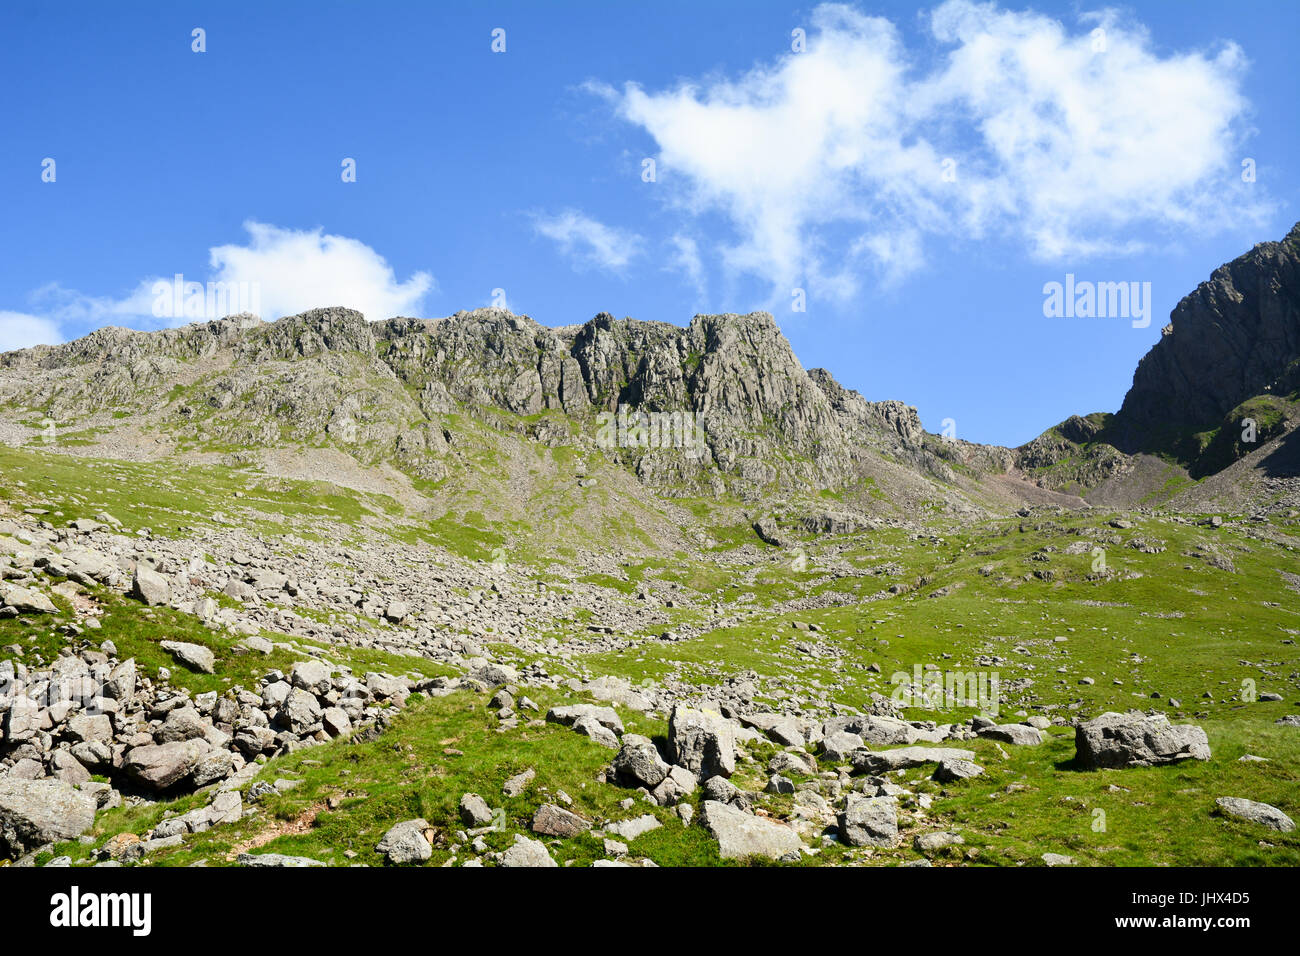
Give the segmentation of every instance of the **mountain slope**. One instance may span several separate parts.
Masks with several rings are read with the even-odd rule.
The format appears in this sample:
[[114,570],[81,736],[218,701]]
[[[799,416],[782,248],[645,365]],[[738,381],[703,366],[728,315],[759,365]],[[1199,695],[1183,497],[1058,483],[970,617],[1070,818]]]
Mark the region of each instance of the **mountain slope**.
[[[1017,464],[1045,486],[1079,493],[1096,503],[1129,504],[1166,501],[1208,507],[1217,503],[1261,502],[1286,491],[1285,482],[1299,476],[1287,438],[1300,422],[1300,227],[1298,223],[1282,241],[1259,243],[1251,251],[1222,266],[1175,307],[1159,341],[1138,364],[1132,385],[1116,415],[1074,416],[1017,450]],[[1215,475],[1214,492],[1192,493],[1187,485]],[[1284,485],[1261,483],[1265,476]],[[1248,459],[1256,464],[1235,467]]]

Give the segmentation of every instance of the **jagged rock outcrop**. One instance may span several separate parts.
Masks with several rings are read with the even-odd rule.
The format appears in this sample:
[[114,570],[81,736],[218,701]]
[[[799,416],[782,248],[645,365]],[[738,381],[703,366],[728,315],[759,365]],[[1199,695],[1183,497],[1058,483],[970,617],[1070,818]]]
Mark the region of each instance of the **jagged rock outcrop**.
[[1258,243],[1251,251],[1222,266],[1176,305],[1159,341],[1139,363],[1119,413],[1073,416],[1016,450],[1015,465],[1047,487],[1084,493],[1134,472],[1133,456],[1157,455],[1180,464],[1193,479],[1217,473],[1289,429],[1296,410],[1294,395],[1300,387],[1300,222],[1282,241]]
[[1110,442],[1128,453],[1147,449],[1152,439],[1168,428],[1202,428],[1214,426],[1244,400],[1268,392],[1283,394],[1300,388],[1300,226],[1299,222],[1282,241],[1259,243],[1249,252],[1215,270],[1210,278],[1178,303],[1159,341],[1140,362],[1130,390],[1107,435]]
[[[952,478],[944,462],[928,450],[916,410],[897,402],[871,403],[837,384],[826,370],[805,371],[770,314],[697,315],[686,328],[601,314],[582,325],[551,329],[502,309],[479,309],[436,320],[401,318],[371,323],[355,310],[325,307],[265,324],[247,315],[152,333],[105,328],[66,346],[32,348],[0,357],[0,404],[28,414],[37,409],[57,420],[83,420],[98,413],[107,430],[148,417],[151,431],[170,434],[187,447],[262,448],[335,445],[367,465],[389,460],[419,477],[440,479],[452,435],[443,422],[448,414],[466,414],[546,443],[574,443],[629,465],[646,484],[720,490],[727,485],[749,498],[774,488],[812,490],[847,486],[883,454],[944,479]],[[578,429],[545,418],[550,413],[566,416]],[[619,412],[615,428],[602,415]]]

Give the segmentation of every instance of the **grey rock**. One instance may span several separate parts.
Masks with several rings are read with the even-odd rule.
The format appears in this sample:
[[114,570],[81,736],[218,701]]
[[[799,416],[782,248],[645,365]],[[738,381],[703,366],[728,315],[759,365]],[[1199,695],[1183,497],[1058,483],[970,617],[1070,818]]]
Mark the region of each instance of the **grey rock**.
[[536,771],[531,768],[509,778],[503,785],[503,795],[513,798],[521,795],[536,776]]
[[964,839],[960,834],[950,831],[932,831],[916,835],[913,839],[913,848],[918,852],[925,854],[940,852],[952,846],[964,844]]
[[243,853],[238,855],[236,863],[241,866],[260,868],[292,868],[325,866],[325,863],[310,858],[270,853],[259,854]]
[[170,587],[167,579],[157,572],[143,563],[139,563],[136,567],[133,578],[131,592],[132,596],[149,606],[153,606],[166,604],[170,598]]
[[189,740],[131,748],[126,755],[124,769],[127,775],[138,784],[155,791],[165,790],[175,785],[191,774],[209,749],[207,742],[200,740]]
[[946,759],[939,762],[933,775],[934,779],[940,782],[952,782],[976,777],[984,773],[984,768],[970,760],[960,759]]
[[551,708],[546,715],[546,721],[571,726],[578,720],[584,717],[592,719],[619,735],[624,734],[624,725],[613,708],[582,704]]
[[710,834],[718,841],[720,856],[725,859],[741,859],[753,856],[760,856],[772,859],[797,859],[803,846],[798,834],[788,826],[739,810],[732,806],[707,799],[701,806],[701,821]]
[[168,652],[181,664],[190,670],[201,673],[211,674],[215,672],[215,658],[213,652],[208,648],[191,643],[170,641],[163,641],[160,645],[162,649]]
[[591,828],[591,823],[574,813],[552,804],[544,804],[537,809],[532,819],[530,827],[534,832],[542,835],[563,838],[571,838]]
[[676,705],[670,715],[668,732],[669,756],[672,762],[689,770],[702,779],[717,775],[730,776],[736,770],[736,744],[733,724],[718,713]]
[[21,780],[0,776],[0,849],[12,856],[19,856],[31,849],[51,843],[76,838],[93,826],[97,804],[94,797],[68,783],[56,780]]
[[428,822],[421,818],[400,822],[390,828],[374,849],[386,857],[389,862],[398,865],[407,863],[427,861],[432,855],[432,847],[425,835],[425,831],[430,828]]
[[645,814],[632,819],[615,822],[607,825],[604,830],[631,842],[643,834],[659,828],[662,824],[656,817],[650,814]]
[[520,835],[516,835],[514,844],[504,852],[501,862],[502,867],[558,867],[542,843],[527,838]]
[[974,755],[973,751],[957,748],[948,748],[912,746],[892,750],[880,751],[862,750],[856,751],[850,755],[851,762],[856,770],[871,774],[879,774],[884,772],[921,766],[930,763],[938,763],[950,760],[972,760]]
[[669,775],[670,767],[661,757],[656,746],[649,738],[635,734],[625,734],[620,751],[612,762],[612,768],[619,779],[633,786],[644,786],[653,790]]
[[485,825],[491,822],[493,815],[490,807],[482,797],[474,793],[466,793],[461,798],[459,805],[460,818],[468,826],[476,827]]
[[1137,712],[1124,714],[1108,712],[1076,726],[1076,758],[1083,767],[1090,769],[1102,768],[1147,767],[1190,759],[1209,760],[1211,755],[1207,736],[1202,729],[1194,725],[1171,725],[1164,714],[1147,716]]
[[1039,730],[1024,724],[1004,724],[991,727],[987,727],[979,731],[979,736],[1014,745],[1040,745],[1044,740]]
[[1240,798],[1228,797],[1221,797],[1216,800],[1217,807],[1224,813],[1285,833],[1294,831],[1296,826],[1293,820],[1286,814],[1272,805]]
[[0,595],[0,605],[11,606],[21,613],[56,613],[58,609],[46,595],[35,588],[19,587],[6,587]]
[[877,796],[869,797],[856,793],[849,793],[847,797],[844,811],[839,815],[839,830],[842,841],[852,846],[863,846],[892,847],[898,843],[897,802],[893,796]]

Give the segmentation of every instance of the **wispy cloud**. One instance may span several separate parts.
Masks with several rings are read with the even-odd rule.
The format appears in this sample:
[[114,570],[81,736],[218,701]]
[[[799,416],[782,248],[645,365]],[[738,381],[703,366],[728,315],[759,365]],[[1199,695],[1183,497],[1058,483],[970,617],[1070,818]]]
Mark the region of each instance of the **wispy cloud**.
[[552,215],[534,214],[532,218],[536,233],[557,243],[560,250],[577,269],[596,268],[612,272],[621,272],[640,251],[642,243],[640,235],[608,226],[576,210],[567,209]]
[[700,301],[698,305],[702,306],[707,294],[704,265],[697,240],[691,236],[679,233],[669,239],[669,254],[665,268],[682,273],[694,289]]

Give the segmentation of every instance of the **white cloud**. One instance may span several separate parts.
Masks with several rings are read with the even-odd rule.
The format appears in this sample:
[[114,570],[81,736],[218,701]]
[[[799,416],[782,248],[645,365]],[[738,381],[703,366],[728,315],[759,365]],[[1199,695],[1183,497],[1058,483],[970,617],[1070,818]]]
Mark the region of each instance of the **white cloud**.
[[669,238],[670,253],[665,268],[677,270],[683,273],[694,289],[702,304],[707,294],[704,267],[697,240],[689,235],[678,233]]
[[185,283],[198,283],[205,290],[212,284],[222,284],[232,292],[242,287],[250,293],[249,301],[204,296],[205,310],[200,314],[172,314],[173,295],[156,293],[155,285],[170,290],[175,276],[153,276],[140,280],[131,292],[119,298],[89,295],[51,283],[33,290],[27,298],[39,315],[0,311],[6,327],[0,329],[0,343],[11,339],[6,326],[13,325],[15,342],[23,335],[58,335],[57,329],[70,327],[91,328],[107,324],[124,324],[143,329],[216,318],[248,308],[268,320],[330,305],[357,309],[371,321],[420,313],[425,295],[435,286],[430,274],[422,271],[399,283],[392,267],[374,249],[355,239],[324,233],[322,229],[306,230],[287,229],[250,220],[243,224],[250,238],[246,245],[228,244],[209,248],[210,273],[205,276],[184,275]]
[[[659,181],[688,215],[722,211],[737,234],[719,253],[730,273],[761,276],[780,292],[802,284],[842,297],[854,294],[864,259],[894,282],[920,261],[925,235],[1009,234],[1037,258],[1139,249],[1135,230],[1174,231],[1193,222],[1201,228],[1259,215],[1260,205],[1236,193],[1237,146],[1248,105],[1239,88],[1245,61],[1231,43],[1213,55],[1197,52],[1160,55],[1144,29],[1110,12],[1083,15],[1073,31],[1047,16],[952,0],[933,11],[928,25],[940,55],[928,72],[919,70],[892,23],[834,3],[814,9],[806,53],[789,53],[736,79],[709,79],[651,93],[631,82],[621,91],[589,85],[610,100],[623,118],[645,129],[657,141]],[[1094,51],[1094,29],[1105,31],[1105,51]]]
[[940,42],[954,46],[944,71],[922,87],[921,100],[963,111],[980,135],[980,165],[987,170],[986,190],[1023,231],[1034,252],[1045,258],[1134,248],[1124,235],[1129,227],[1146,223],[1169,229],[1210,226],[1230,209],[1250,215],[1251,200],[1236,195],[1239,136],[1233,131],[1249,107],[1238,87],[1246,64],[1241,49],[1229,43],[1212,57],[1199,52],[1157,55],[1144,26],[1122,22],[1113,10],[1084,16],[1081,31],[1071,34],[1058,22],[1033,12],[1013,13],[963,0],[952,0],[934,11],[931,30]]
[[320,230],[292,230],[251,221],[243,223],[251,241],[246,245],[225,244],[210,249],[211,279],[218,282],[259,284],[263,318],[276,318],[323,306],[342,306],[360,311],[371,321],[419,312],[426,294],[435,286],[431,274],[420,271],[401,283],[384,257],[359,240],[327,234]]
[[569,209],[551,216],[533,215],[534,228],[537,233],[556,242],[562,252],[579,269],[594,267],[614,272],[620,272],[640,250],[641,237],[633,233],[607,226],[575,210]]
[[10,311],[0,311],[0,353],[21,349],[41,344],[55,345],[63,342],[63,337],[57,323],[46,318]]

